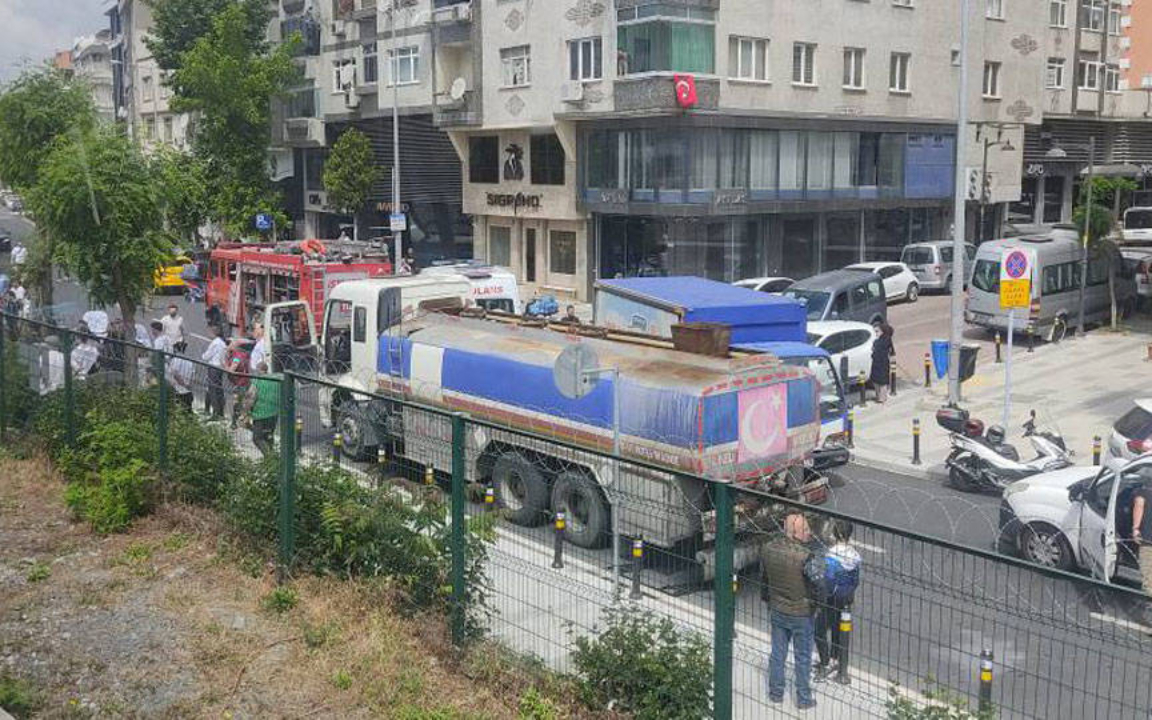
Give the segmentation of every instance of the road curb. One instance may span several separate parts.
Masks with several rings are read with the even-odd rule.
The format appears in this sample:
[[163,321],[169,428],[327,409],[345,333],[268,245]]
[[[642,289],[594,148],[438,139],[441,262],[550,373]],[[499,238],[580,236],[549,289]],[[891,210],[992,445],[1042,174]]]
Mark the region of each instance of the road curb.
[[897,474],[927,481],[941,481],[947,479],[947,471],[943,464],[933,465],[914,466],[906,462],[899,462],[873,455],[867,452],[863,453],[854,450],[850,465]]

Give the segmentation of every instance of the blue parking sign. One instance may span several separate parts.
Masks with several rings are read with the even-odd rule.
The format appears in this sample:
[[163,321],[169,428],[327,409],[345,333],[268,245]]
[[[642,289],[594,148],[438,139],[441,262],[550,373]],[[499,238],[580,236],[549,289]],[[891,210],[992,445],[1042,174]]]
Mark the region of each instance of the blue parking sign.
[[272,215],[265,213],[256,214],[255,221],[256,230],[265,231],[271,230],[273,223]]

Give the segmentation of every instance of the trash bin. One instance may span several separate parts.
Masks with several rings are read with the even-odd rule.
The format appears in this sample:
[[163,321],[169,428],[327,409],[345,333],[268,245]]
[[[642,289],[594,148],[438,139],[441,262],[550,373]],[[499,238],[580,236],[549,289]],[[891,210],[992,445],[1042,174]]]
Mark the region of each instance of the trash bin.
[[962,345],[960,349],[960,382],[964,382],[970,379],[975,373],[977,357],[980,347],[977,345]]
[[948,340],[933,340],[931,343],[931,353],[933,362],[938,380],[943,378],[948,374],[949,360],[949,348],[950,344]]

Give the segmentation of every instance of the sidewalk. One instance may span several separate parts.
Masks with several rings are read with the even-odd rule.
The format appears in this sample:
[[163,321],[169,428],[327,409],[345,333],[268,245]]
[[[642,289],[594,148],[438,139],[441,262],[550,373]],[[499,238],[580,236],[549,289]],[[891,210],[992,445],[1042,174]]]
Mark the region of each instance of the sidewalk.
[[[1105,453],[1112,424],[1131,407],[1134,398],[1152,396],[1152,364],[1146,361],[1152,337],[1146,320],[1124,331],[1094,330],[1085,337],[1038,346],[1032,354],[1020,346],[1014,352],[1011,414],[1007,440],[1015,445],[1024,459],[1035,456],[1031,445],[1020,433],[1030,409],[1036,409],[1039,427],[1050,427],[1062,433],[1078,464],[1091,464],[1093,436],[1101,436]],[[943,463],[950,450],[948,434],[935,423],[935,411],[947,402],[947,380],[938,380],[933,372],[931,388],[901,383],[897,395],[881,406],[873,402],[855,410],[855,438],[854,461],[859,465],[926,478],[941,479],[947,475]],[[995,363],[991,357],[982,357],[975,376],[963,385],[961,406],[988,425],[1003,423],[1005,365]],[[920,418],[922,465],[912,465],[912,419]]]

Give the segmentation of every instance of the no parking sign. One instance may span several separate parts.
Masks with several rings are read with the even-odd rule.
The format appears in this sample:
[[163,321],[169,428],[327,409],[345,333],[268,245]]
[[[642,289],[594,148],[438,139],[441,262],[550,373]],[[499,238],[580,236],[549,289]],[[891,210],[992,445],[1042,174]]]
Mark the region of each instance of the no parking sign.
[[1029,249],[1010,248],[1003,252],[1001,258],[1000,287],[1000,305],[1001,309],[1024,308],[1030,307],[1032,271],[1035,264],[1035,252]]

